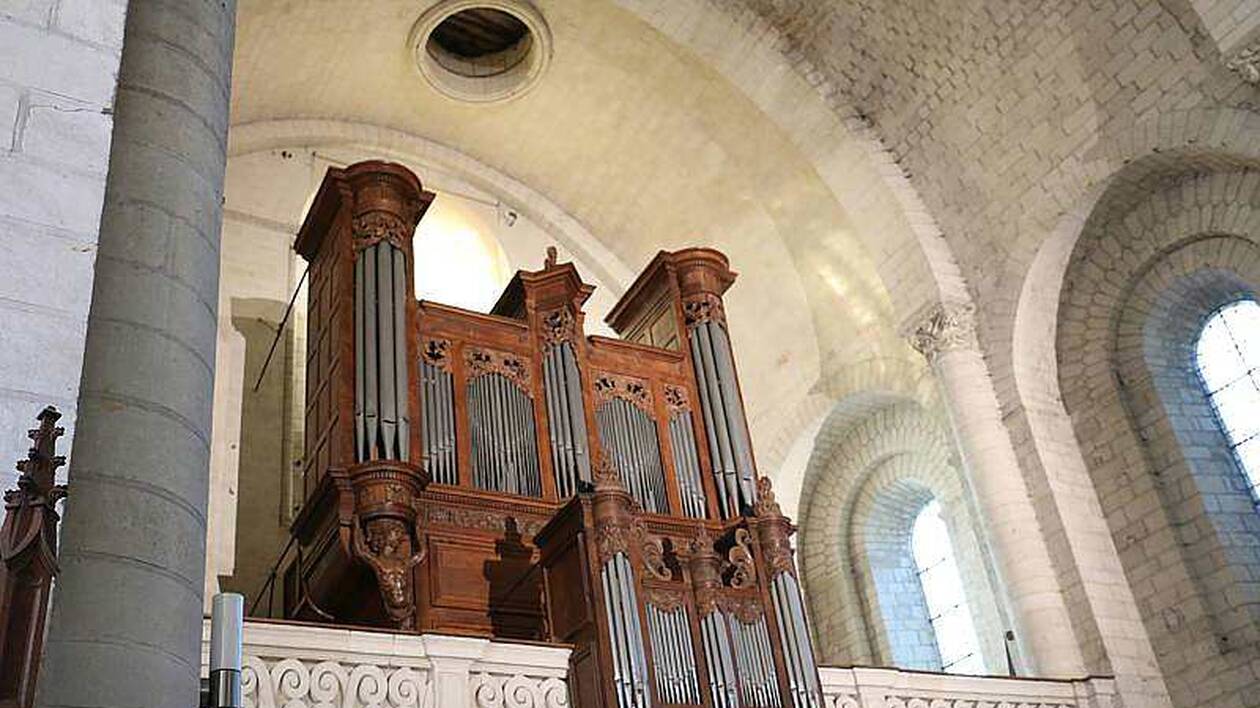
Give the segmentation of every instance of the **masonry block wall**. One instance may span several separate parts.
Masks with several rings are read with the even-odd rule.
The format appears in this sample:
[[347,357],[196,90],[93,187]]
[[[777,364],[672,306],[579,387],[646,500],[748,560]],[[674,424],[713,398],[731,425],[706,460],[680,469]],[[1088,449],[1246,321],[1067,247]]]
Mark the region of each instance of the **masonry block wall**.
[[0,347],[0,486],[9,488],[16,476],[11,462],[25,455],[29,442],[24,434],[43,405],[53,404],[63,411],[68,434],[59,447],[68,453],[73,426],[100,216],[109,156],[113,105],[127,0],[8,0],[0,4],[0,255],[0,328],[5,346]]

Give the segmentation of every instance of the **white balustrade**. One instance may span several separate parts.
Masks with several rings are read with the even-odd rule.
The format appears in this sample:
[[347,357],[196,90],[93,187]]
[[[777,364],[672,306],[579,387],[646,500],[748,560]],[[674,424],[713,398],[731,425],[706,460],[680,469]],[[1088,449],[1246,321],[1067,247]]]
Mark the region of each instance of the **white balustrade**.
[[[253,620],[244,623],[243,702],[247,708],[566,708],[570,705],[565,681],[570,650],[566,647],[539,643],[517,643],[443,635],[419,635]],[[1114,681],[1108,678],[1065,680],[964,676],[881,668],[824,668],[820,669],[826,708],[1116,708]],[[203,628],[203,674],[208,662],[209,621]]]
[[[245,708],[565,708],[569,705],[566,678],[569,649],[561,646],[493,641],[477,638],[440,635],[417,635],[250,620],[244,626],[242,687]],[[209,622],[203,627],[203,673],[207,671]]]
[[826,708],[1112,708],[1118,705],[1113,679],[1107,678],[1068,680],[966,676],[901,670],[890,668],[844,668],[822,667],[820,671]]

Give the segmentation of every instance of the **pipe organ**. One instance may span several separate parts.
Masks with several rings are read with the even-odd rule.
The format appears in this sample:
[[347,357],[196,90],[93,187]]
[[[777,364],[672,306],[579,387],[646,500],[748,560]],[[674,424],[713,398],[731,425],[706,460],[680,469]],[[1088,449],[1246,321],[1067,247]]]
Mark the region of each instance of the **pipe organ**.
[[294,245],[309,264],[304,504],[292,527],[297,549],[282,570],[285,616],[295,619],[568,643],[574,647],[569,685],[574,705],[607,708],[674,706],[822,708],[817,669],[789,538],[796,530],[780,512],[767,480],[757,474],[721,297],[736,279],[722,253],[701,247],[657,254],[607,318],[620,338],[585,336],[583,305],[594,290],[550,252],[542,270],[517,272],[489,314],[414,299],[412,233],[433,197],[413,174],[397,164],[367,162],[328,172]]

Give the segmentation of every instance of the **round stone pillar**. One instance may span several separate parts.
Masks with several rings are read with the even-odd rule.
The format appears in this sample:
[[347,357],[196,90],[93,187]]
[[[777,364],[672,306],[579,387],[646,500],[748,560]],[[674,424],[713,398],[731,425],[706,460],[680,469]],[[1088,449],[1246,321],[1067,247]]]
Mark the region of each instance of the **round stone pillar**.
[[997,397],[975,334],[974,309],[969,305],[939,305],[930,310],[910,336],[911,345],[929,360],[941,388],[982,521],[1000,583],[1011,608],[1016,638],[1027,671],[1039,676],[1078,677],[1086,675],[1083,657],[1074,634],[1061,588],[1008,432],[1002,420]]
[[75,496],[66,505],[57,579],[37,701],[40,706],[195,706],[198,699],[209,458],[217,317],[219,248],[236,0],[129,0],[116,102],[113,138],[88,325],[69,483]]

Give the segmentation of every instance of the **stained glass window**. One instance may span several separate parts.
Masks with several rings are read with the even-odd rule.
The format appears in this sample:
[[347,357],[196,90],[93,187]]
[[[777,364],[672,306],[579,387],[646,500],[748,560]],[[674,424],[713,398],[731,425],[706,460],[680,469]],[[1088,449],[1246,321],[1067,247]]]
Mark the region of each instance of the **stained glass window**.
[[912,550],[944,671],[951,673],[972,674],[984,674],[985,670],[974,625],[967,603],[946,523],[942,517],[940,503],[933,500],[917,515],[912,532]]
[[1260,501],[1260,305],[1254,299],[1241,299],[1221,308],[1208,319],[1198,339],[1196,350],[1197,365],[1208,396],[1230,445],[1245,475],[1254,498]]

